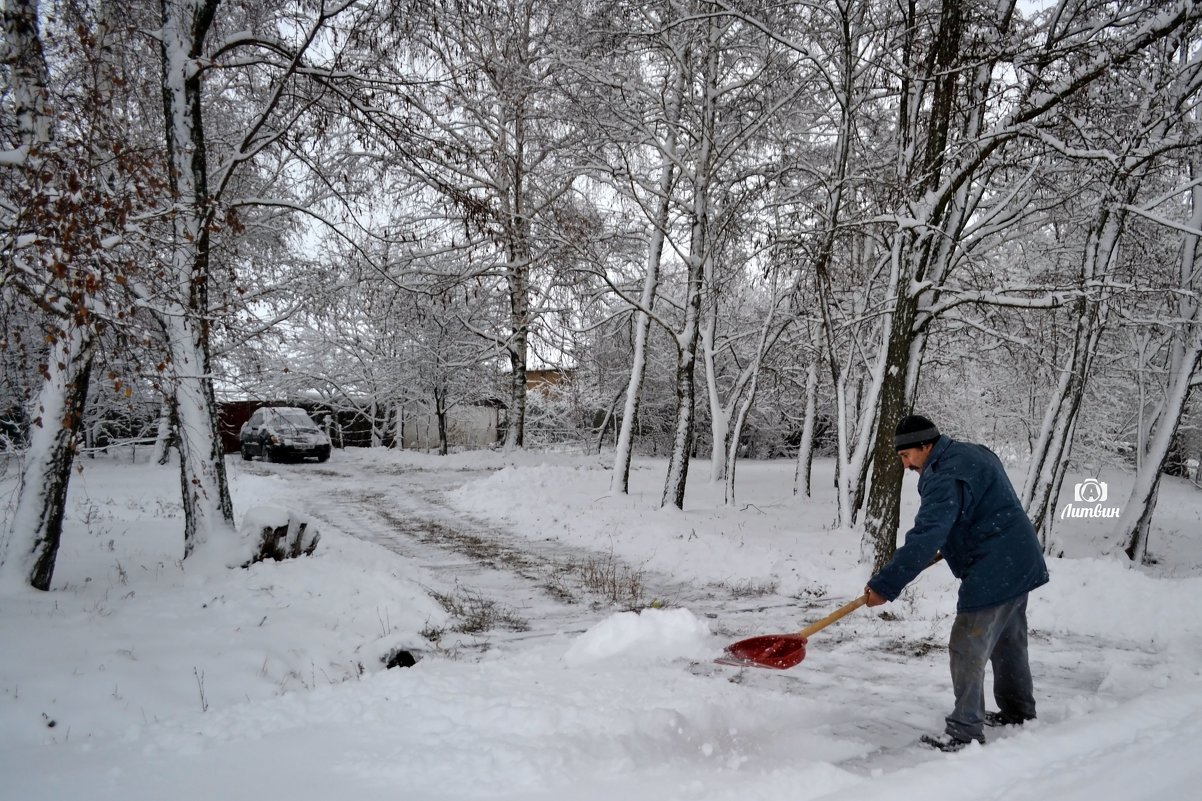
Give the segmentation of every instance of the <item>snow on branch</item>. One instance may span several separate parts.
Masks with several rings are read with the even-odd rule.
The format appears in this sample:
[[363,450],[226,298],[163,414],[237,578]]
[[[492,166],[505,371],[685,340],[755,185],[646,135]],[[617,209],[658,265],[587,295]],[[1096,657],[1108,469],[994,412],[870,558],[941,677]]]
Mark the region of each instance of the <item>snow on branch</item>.
[[1102,161],[1114,165],[1120,164],[1120,156],[1113,151],[1108,149],[1084,148],[1072,146],[1059,137],[1054,135],[1047,130],[1037,129],[1032,126],[1034,136],[1040,141],[1062,155],[1075,159],[1086,161]]
[[917,325],[921,326],[938,317],[949,310],[965,304],[980,304],[1016,308],[1036,308],[1051,309],[1061,307],[1086,295],[1083,290],[1071,290],[1047,292],[1038,296],[1016,296],[1009,293],[1022,292],[1031,292],[1032,288],[1006,288],[963,292],[952,288],[942,287],[939,292],[954,295],[929,307],[920,308],[920,315],[925,315],[928,319],[920,321]]
[[1162,215],[1155,214],[1141,207],[1129,204],[1125,204],[1122,208],[1160,225],[1166,227],[1176,230],[1190,236],[1198,237],[1202,237],[1202,230],[1180,222],[1171,219]]
[[[1181,196],[1202,184],[1202,175],[1198,175],[1191,180],[1184,184],[1176,186],[1145,202],[1141,207],[1144,211],[1148,211]],[[1137,213],[1141,213],[1139,210],[1131,209]]]
[[[1107,49],[1068,71],[1059,79],[1049,84],[1044,83],[1042,74],[1026,86],[1019,108],[1002,117],[978,138],[979,146],[973,156],[962,163],[946,179],[938,190],[932,190],[937,197],[948,198],[976,172],[977,168],[1005,143],[1017,136],[1032,133],[1033,127],[1064,100],[1108,71],[1127,63],[1153,44],[1164,39],[1189,22],[1197,20],[1202,10],[1194,0],[1180,0],[1147,21],[1122,42],[1118,49]],[[940,208],[940,203],[930,203],[928,209]],[[1104,158],[1099,152],[1094,158]]]

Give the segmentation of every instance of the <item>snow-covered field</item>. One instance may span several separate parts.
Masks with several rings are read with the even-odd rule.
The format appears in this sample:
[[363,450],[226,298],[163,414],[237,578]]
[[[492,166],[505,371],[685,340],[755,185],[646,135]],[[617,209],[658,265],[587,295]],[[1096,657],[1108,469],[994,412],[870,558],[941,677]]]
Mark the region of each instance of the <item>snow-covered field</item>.
[[[5,799],[657,799],[1002,799],[1176,799],[1196,797],[1202,771],[1196,760],[1202,709],[1202,491],[1185,482],[1165,481],[1150,548],[1161,564],[1145,570],[1104,556],[1104,522],[1066,520],[1056,534],[1067,558],[1051,560],[1052,582],[1031,597],[1032,653],[1041,717],[1021,730],[992,731],[990,744],[947,756],[914,745],[921,734],[940,731],[951,700],[945,643],[953,612],[955,583],[943,566],[930,570],[896,604],[860,611],[812,638],[807,660],[790,671],[739,670],[711,663],[726,643],[752,634],[797,629],[859,594],[867,577],[856,534],[832,529],[831,464],[817,464],[814,500],[791,495],[792,463],[741,463],[738,504],[727,508],[698,465],[684,512],[658,509],[664,462],[637,461],[631,496],[611,496],[606,458],[579,455],[467,453],[446,457],[381,451],[338,451],[326,465],[228,462],[238,517],[269,504],[312,516],[323,537],[312,558],[218,570],[183,554],[177,471],[121,457],[88,458],[73,482],[67,535],[59,555],[53,592],[0,597],[0,795]],[[419,657],[412,668],[385,669],[384,660],[401,648]],[[910,476],[903,495],[903,521],[911,520],[918,499]],[[1113,502],[1127,479],[1118,471],[1105,475]],[[15,470],[10,463],[0,479],[4,500],[10,498]]]

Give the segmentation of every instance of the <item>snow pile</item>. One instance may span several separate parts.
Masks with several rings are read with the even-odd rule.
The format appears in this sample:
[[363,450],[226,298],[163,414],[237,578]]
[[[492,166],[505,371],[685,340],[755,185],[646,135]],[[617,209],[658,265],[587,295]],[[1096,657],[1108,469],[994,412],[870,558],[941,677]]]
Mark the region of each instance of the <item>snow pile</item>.
[[599,662],[620,656],[627,661],[664,661],[682,657],[700,659],[712,654],[714,649],[708,624],[685,609],[660,609],[651,608],[636,612],[625,612],[612,615],[591,628],[573,642],[563,657],[569,666],[579,666]]
[[249,508],[243,515],[239,530],[247,535],[257,534],[262,528],[276,528],[288,525],[290,521],[290,513],[285,507],[269,504],[263,504]]
[[1038,610],[1039,627],[1057,632],[1124,640],[1148,646],[1177,642],[1187,639],[1202,642],[1202,616],[1186,612],[1182,606],[1182,599],[1196,598],[1202,591],[1202,577],[1174,579],[1156,578],[1115,559],[1091,558],[1092,559],[1049,560],[1053,581],[1036,593],[1049,601]]
[[[177,467],[83,459],[84,471],[73,478],[64,538],[50,594],[28,591],[0,601],[0,744],[95,743],[113,736],[136,736],[157,721],[218,712],[235,705],[338,684],[384,669],[381,659],[393,649],[425,645],[422,628],[444,625],[446,614],[425,589],[426,574],[396,557],[331,526],[325,527],[318,556],[231,569],[226,566],[248,540],[223,527],[191,558],[181,561],[183,543]],[[253,475],[236,468],[231,485],[236,508],[297,506],[280,477]],[[245,513],[256,524],[288,519],[287,512],[273,513],[269,509]]]

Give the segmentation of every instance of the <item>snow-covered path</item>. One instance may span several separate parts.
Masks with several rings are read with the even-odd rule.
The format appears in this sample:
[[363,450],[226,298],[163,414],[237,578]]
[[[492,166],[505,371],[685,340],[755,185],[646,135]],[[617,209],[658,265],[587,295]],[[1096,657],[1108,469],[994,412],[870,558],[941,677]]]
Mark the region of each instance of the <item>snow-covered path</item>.
[[[953,582],[935,569],[886,614],[862,610],[814,637],[805,663],[785,672],[726,668],[711,661],[732,638],[796,628],[846,600],[864,578],[826,531],[799,526],[797,510],[771,496],[788,483],[789,466],[748,464],[757,510],[725,510],[698,503],[689,515],[648,512],[641,497],[599,500],[606,477],[583,460],[512,466],[385,454],[340,453],[326,465],[230,464],[239,509],[272,502],[316,517],[324,535],[315,557],[206,575],[178,569],[163,534],[179,522],[170,500],[178,479],[146,466],[113,465],[84,474],[56,591],[0,600],[0,769],[4,798],[142,799],[548,799],[906,799],[969,794],[982,799],[1122,801],[1189,797],[1202,778],[1195,760],[1202,699],[1198,616],[1174,604],[1197,593],[1199,579],[1156,579],[1107,562],[1059,560],[1050,586],[1032,600],[1032,648],[1041,719],[1023,728],[992,732],[990,745],[947,756],[914,745],[920,734],[940,730],[950,694],[945,646]],[[635,615],[584,580],[588,564],[638,578],[642,606],[658,600],[669,606]],[[379,658],[398,646],[421,652],[413,668],[384,670]],[[467,626],[472,598],[492,611],[485,623]],[[501,508],[499,489],[523,486],[521,502]],[[451,614],[432,595],[461,602]]]
[[287,477],[291,502],[319,521],[323,528],[334,526],[346,534],[384,547],[427,574],[427,589],[443,597],[472,599],[494,605],[498,614],[511,613],[517,627],[503,623],[478,632],[446,632],[436,651],[472,652],[556,635],[579,634],[617,610],[644,606],[683,607],[711,621],[711,629],[742,633],[770,613],[783,621],[786,629],[809,616],[825,614],[832,600],[772,595],[767,596],[721,583],[694,583],[626,561],[606,547],[584,547],[529,531],[520,536],[501,523],[485,521],[455,508],[446,499],[468,482],[488,476],[491,470],[367,469],[331,465],[300,471],[281,465],[256,462],[242,469],[253,474]]

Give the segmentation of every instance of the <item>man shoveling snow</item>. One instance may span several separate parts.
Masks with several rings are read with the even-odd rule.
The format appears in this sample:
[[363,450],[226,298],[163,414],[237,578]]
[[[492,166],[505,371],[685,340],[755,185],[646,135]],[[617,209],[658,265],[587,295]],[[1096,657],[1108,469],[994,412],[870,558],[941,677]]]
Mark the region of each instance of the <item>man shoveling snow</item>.
[[[1029,592],[1050,580],[1038,539],[999,458],[985,446],[957,441],[941,434],[933,422],[917,415],[903,418],[896,427],[895,446],[904,467],[919,473],[920,509],[902,547],[866,585],[867,606],[877,606],[893,600],[940,552],[961,584],[949,648],[955,704],[942,737],[923,736],[923,743],[945,751],[957,751],[973,741],[984,743],[984,725],[1020,724],[1037,716],[1028,657],[1026,606]],[[987,661],[993,663],[994,697],[1000,711],[987,713],[984,707],[984,674]]]

